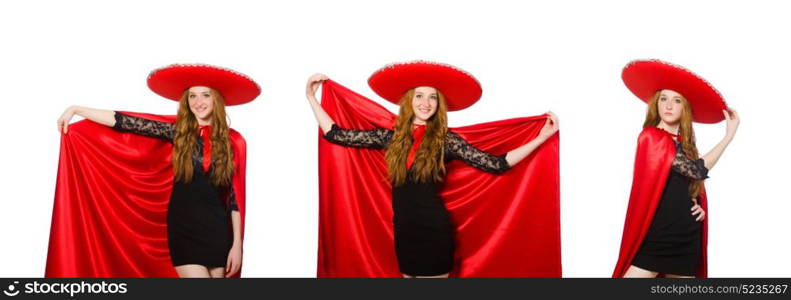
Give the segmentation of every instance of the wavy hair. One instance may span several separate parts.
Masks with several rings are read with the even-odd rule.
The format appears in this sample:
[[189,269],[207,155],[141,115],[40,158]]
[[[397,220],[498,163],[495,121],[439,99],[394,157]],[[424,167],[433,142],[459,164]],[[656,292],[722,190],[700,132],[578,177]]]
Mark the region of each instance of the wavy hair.
[[436,112],[427,121],[425,134],[422,142],[417,151],[411,170],[407,170],[406,165],[407,158],[412,146],[412,132],[415,115],[412,103],[415,92],[414,88],[407,91],[399,100],[400,108],[395,124],[395,131],[385,156],[388,167],[388,176],[394,187],[405,183],[410,172],[413,180],[420,183],[433,181],[438,182],[443,180],[445,174],[444,155],[444,144],[447,131],[447,109],[445,96],[437,89],[438,100]]
[[[697,160],[700,156],[696,144],[696,140],[694,130],[692,124],[692,110],[688,100],[681,95],[682,105],[682,111],[679,123],[679,133],[681,136],[681,145],[686,157],[692,160]],[[660,123],[661,119],[659,114],[658,103],[661,96],[661,90],[655,93],[649,102],[643,128],[655,127]],[[693,199],[698,196],[702,186],[702,180],[690,180],[689,189],[689,193]]]
[[[217,186],[225,186],[230,185],[234,171],[233,160],[233,154],[229,137],[229,130],[224,100],[221,94],[213,89],[209,90],[214,99],[212,113],[212,126],[211,141],[212,145],[211,160],[211,182]],[[188,99],[190,91],[186,89],[179,101],[179,107],[176,122],[176,131],[174,139],[173,156],[174,181],[188,183],[192,181],[194,170],[192,158],[192,154],[195,148],[199,127],[196,117],[190,110]]]

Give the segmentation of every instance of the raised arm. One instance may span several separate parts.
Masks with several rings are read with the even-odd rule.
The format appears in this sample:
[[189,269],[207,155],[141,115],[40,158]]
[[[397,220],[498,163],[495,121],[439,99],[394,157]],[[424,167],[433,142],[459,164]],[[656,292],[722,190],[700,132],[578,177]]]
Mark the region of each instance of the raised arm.
[[486,172],[497,174],[504,172],[510,168],[510,166],[506,160],[506,155],[502,155],[496,156],[474,147],[457,134],[449,131],[445,143],[445,148],[446,154],[449,158],[458,159],[469,165]]
[[333,123],[330,130],[325,133],[324,138],[330,142],[341,145],[351,147],[356,147],[380,149],[387,148],[393,136],[393,131],[387,129],[379,128],[368,130],[360,130],[344,129]]
[[152,120],[133,116],[118,112],[115,112],[114,119],[115,117],[115,124],[113,125],[113,129],[121,131],[131,132],[137,134],[161,139],[171,141],[175,138],[175,125],[171,123]]
[[506,158],[509,166],[514,166],[530,154],[559,130],[559,121],[556,115],[550,111],[547,119],[538,136],[529,142],[512,150],[507,153]]
[[332,129],[332,125],[336,123],[333,120],[324,110],[316,98],[315,94],[322,82],[328,79],[327,75],[319,74],[313,74],[308,80],[306,88],[306,95],[315,117],[321,128],[326,135]]
[[728,110],[723,110],[723,114],[725,115],[726,125],[726,134],[724,138],[711,150],[702,157],[704,161],[706,169],[711,169],[717,162],[727,147],[733,139],[740,123],[740,118],[735,110],[726,111]]
[[108,110],[97,109],[79,106],[69,106],[57,121],[58,130],[66,134],[68,133],[68,126],[73,116],[77,115],[103,125],[111,127],[115,125],[114,111]]
[[108,110],[97,109],[79,106],[72,106],[67,108],[57,122],[58,130],[66,134],[68,133],[68,126],[73,116],[78,115],[92,121],[112,128],[121,131],[127,131],[142,135],[168,140],[172,140],[175,134],[175,125],[170,123],[151,120],[128,115],[114,111]]

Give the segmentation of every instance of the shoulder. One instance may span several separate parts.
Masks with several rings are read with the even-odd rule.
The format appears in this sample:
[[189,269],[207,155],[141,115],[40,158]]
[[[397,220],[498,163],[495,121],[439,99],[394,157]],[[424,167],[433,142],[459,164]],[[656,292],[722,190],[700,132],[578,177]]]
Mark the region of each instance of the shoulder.
[[643,129],[643,130],[638,138],[638,143],[637,148],[638,154],[651,154],[651,156],[658,155],[662,157],[672,157],[676,151],[676,147],[672,138],[669,133],[661,129],[653,127]]
[[246,146],[246,141],[242,135],[242,134],[235,130],[231,128],[229,128],[229,138],[231,142],[235,145],[240,146]]
[[672,139],[668,133],[661,129],[654,127],[647,127],[643,129],[638,138],[638,144],[652,144],[662,142],[672,142]]
[[446,137],[446,140],[454,141],[459,140],[463,140],[463,138],[458,134],[450,130],[447,130],[445,137]]

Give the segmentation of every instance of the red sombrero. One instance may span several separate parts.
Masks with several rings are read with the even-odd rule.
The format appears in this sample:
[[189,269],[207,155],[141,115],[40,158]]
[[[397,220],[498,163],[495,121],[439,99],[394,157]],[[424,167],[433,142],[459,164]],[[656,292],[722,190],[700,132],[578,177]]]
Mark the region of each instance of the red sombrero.
[[636,60],[627,64],[622,71],[622,79],[630,91],[644,102],[649,102],[657,90],[668,89],[680,93],[688,100],[691,106],[694,121],[700,123],[717,123],[724,119],[722,110],[727,108],[727,105],[719,92],[704,79],[683,67],[666,62],[655,60]]
[[405,92],[414,87],[425,86],[433,87],[441,91],[446,98],[448,111],[456,111],[469,107],[480,99],[482,92],[481,85],[473,76],[466,72],[450,65],[424,61],[409,62],[390,64],[374,72],[368,80],[369,85],[378,95],[391,102],[397,104]]
[[212,88],[218,91],[223,97],[227,106],[237,105],[247,103],[255,99],[261,92],[260,87],[252,79],[245,75],[232,70],[215,66],[203,64],[174,64],[152,71],[149,75],[147,81],[149,88],[156,93],[168,99],[178,101],[185,90],[193,86],[204,86]]

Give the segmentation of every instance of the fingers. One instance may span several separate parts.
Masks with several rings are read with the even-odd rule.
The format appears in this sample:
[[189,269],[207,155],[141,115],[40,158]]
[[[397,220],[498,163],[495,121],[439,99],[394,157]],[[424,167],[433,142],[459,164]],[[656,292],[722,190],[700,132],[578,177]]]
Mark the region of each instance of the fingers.
[[225,273],[228,273],[231,269],[232,263],[233,265],[233,260],[231,256],[228,256],[225,269]]
[[700,221],[704,219],[705,217],[705,212],[702,208],[702,207],[696,204],[697,205],[692,206],[691,210],[693,216],[697,216],[695,220],[698,221]]
[[59,130],[61,130],[64,134],[68,133],[68,122],[62,119],[60,120],[59,121]]
[[557,115],[556,115],[551,111],[549,111],[545,114],[549,115],[547,117],[547,121],[551,127],[553,131],[557,131],[559,127],[559,121]]
[[228,276],[232,276],[238,273],[240,269],[241,265],[239,263],[235,263],[232,269],[232,271],[230,275]]
[[315,73],[317,74],[312,75],[309,80],[313,83],[325,81],[328,79],[329,79],[326,75],[319,73]]
[[728,108],[722,111],[724,115],[726,120],[734,120],[738,121],[739,119],[738,113],[733,109],[732,108]]
[[696,221],[702,221],[705,217],[705,212],[701,210],[701,211],[697,218],[696,217]]
[[228,263],[230,263],[229,267],[226,267],[226,277],[230,277],[236,274],[240,269],[240,264],[233,260],[232,260]]
[[546,113],[550,116],[548,117],[551,121],[552,120],[553,125],[557,126],[559,122],[559,119],[555,113],[551,111],[549,111]]
[[701,213],[702,212],[702,208],[698,205],[696,204],[691,207],[692,215],[696,215]]
[[730,109],[731,119],[739,121],[738,120],[740,119],[738,114],[736,110]]

